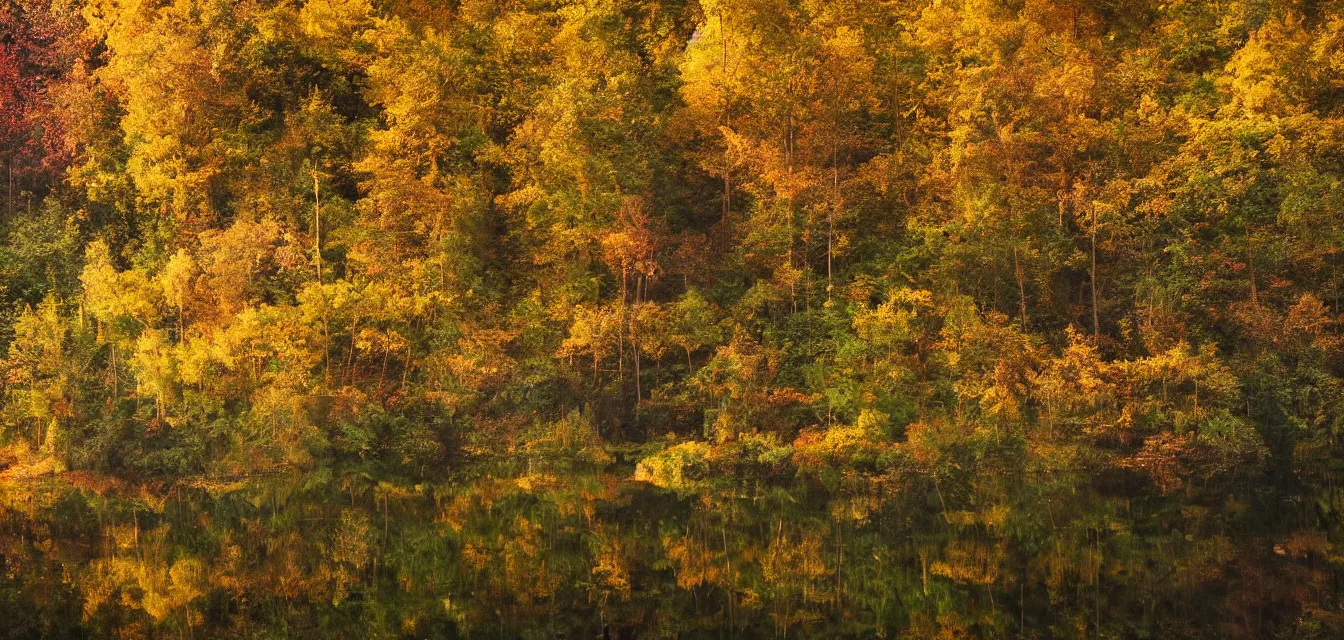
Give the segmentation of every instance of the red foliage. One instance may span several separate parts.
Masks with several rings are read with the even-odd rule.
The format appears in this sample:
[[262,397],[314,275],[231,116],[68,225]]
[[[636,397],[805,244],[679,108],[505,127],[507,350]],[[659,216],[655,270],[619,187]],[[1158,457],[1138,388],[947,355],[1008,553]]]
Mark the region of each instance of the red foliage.
[[60,170],[68,159],[60,135],[58,119],[51,114],[45,98],[48,85],[63,76],[74,60],[80,26],[78,16],[56,14],[46,0],[5,0],[0,6],[0,159],[4,164],[2,178],[8,195],[11,182],[14,191],[40,191],[60,174]]

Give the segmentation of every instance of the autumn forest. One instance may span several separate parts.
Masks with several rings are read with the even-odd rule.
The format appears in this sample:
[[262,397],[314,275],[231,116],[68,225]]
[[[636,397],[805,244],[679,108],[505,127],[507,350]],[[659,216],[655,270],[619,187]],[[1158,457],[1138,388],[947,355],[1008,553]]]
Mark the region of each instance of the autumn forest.
[[0,639],[712,638],[1344,638],[1344,3],[1340,0],[0,0]]

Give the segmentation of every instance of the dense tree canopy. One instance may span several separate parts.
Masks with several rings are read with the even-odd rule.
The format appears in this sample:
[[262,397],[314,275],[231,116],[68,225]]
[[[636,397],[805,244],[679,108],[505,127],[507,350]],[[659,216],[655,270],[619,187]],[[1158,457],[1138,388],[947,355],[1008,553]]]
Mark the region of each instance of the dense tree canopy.
[[1344,2],[1314,0],[0,0],[0,638],[847,637],[940,638],[1327,638],[1344,636],[1344,266]]

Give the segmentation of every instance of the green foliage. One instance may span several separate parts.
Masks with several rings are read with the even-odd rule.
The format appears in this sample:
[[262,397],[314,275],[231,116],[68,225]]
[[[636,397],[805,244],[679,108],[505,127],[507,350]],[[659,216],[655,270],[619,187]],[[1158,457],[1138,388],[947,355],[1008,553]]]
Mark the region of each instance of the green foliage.
[[1339,314],[1344,208],[1344,4],[1261,1],[1135,3],[714,0],[147,2],[15,0],[0,5],[0,301],[0,637],[481,637],[1324,638],[1342,635],[1344,345]]

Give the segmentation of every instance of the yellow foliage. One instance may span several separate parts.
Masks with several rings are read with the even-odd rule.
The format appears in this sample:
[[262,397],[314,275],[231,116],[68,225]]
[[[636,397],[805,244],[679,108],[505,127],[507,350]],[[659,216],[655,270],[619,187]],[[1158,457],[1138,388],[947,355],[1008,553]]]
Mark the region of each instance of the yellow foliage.
[[644,458],[637,464],[633,479],[642,482],[647,482],[662,488],[682,492],[692,491],[696,481],[687,477],[686,472],[692,469],[704,469],[708,461],[710,445],[696,440],[675,445],[655,455]]

